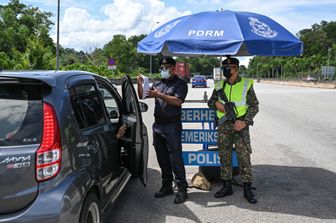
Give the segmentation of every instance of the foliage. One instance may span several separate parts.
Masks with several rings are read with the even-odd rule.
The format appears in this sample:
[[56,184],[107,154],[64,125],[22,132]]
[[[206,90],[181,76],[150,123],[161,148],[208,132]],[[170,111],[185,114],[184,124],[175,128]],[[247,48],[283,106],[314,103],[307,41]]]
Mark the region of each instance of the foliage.
[[177,61],[187,62],[190,63],[190,69],[191,73],[204,75],[207,76],[213,76],[213,68],[216,67],[220,66],[220,63],[218,58],[210,56],[202,56],[200,57],[180,58],[177,59]]
[[248,69],[248,73],[255,77],[272,78],[300,78],[308,76],[308,75],[317,77],[319,79],[324,79],[321,75],[321,67],[329,65],[332,66],[336,66],[336,22],[330,22],[322,21],[321,24],[315,24],[309,29],[304,29],[299,32],[298,36],[304,45],[304,54],[300,57],[254,57],[250,62]]
[[63,66],[62,65],[61,70],[75,70],[86,71],[101,75],[109,78],[119,78],[123,76],[124,76],[124,74],[117,70],[109,70],[106,66],[102,65],[97,66],[93,65],[86,64],[74,63],[74,64]]
[[6,6],[0,5],[0,53],[1,51],[0,62],[1,68],[6,69],[53,69],[54,67],[53,63],[55,56],[55,47],[52,40],[48,34],[50,27],[53,23],[49,19],[52,13],[41,12],[39,8],[26,6],[18,1],[20,0],[11,0]]
[[[56,53],[55,46],[48,33],[53,24],[50,20],[52,13],[40,11],[38,7],[27,6],[23,4],[18,0],[12,0],[6,5],[0,5],[0,69],[37,69],[42,70],[55,69]],[[296,35],[304,42],[304,52],[302,56],[298,57],[264,57],[256,56],[251,60],[247,69],[245,66],[240,66],[240,73],[246,75],[257,77],[272,78],[298,78],[309,75],[321,78],[321,67],[328,65],[336,66],[336,22],[331,22],[321,21],[321,24],[313,24],[310,29],[303,29]],[[159,61],[162,57],[162,55],[151,56],[137,53],[136,49],[137,43],[143,39],[146,35],[132,36],[128,38],[124,35],[119,35],[114,36],[104,47],[95,49],[90,52],[77,51],[73,49],[65,48],[60,47],[60,64],[62,70],[68,69],[83,70],[114,78],[118,78],[127,74],[134,77],[140,73],[150,77],[159,77]],[[190,57],[176,58],[177,61],[190,63],[190,73],[212,76],[213,68],[221,65],[218,57],[203,56],[201,57]],[[109,58],[113,58],[116,62],[116,70],[109,70],[107,66],[107,62]],[[152,61],[152,74],[150,71],[150,64]]]

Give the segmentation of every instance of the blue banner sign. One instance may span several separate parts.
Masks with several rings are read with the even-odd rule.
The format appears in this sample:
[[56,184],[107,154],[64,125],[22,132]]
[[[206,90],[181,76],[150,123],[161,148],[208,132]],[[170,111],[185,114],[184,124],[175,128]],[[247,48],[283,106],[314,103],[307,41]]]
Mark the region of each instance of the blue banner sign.
[[215,119],[215,111],[208,108],[182,108],[182,112],[181,119],[182,122],[213,122]]
[[[184,164],[184,165],[195,166],[220,166],[220,161],[218,153],[218,151],[204,150],[202,151],[183,151],[182,153]],[[234,152],[233,150],[232,157],[232,166],[234,167],[238,167],[238,163],[235,150]]]
[[217,144],[217,140],[218,134],[217,130],[206,130],[208,129],[201,130],[187,129],[183,129],[182,132],[182,143],[195,144],[202,144],[215,145]]

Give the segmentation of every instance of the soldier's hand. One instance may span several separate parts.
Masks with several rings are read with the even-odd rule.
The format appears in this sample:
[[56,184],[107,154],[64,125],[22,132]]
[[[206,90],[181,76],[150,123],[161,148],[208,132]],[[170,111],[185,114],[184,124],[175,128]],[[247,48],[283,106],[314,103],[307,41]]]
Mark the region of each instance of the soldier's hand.
[[222,111],[220,112],[225,112],[225,109],[224,104],[219,101],[216,101],[215,105],[217,110]]
[[236,120],[235,125],[234,123],[234,127],[235,131],[240,131],[246,127],[246,125],[245,121],[240,120]]

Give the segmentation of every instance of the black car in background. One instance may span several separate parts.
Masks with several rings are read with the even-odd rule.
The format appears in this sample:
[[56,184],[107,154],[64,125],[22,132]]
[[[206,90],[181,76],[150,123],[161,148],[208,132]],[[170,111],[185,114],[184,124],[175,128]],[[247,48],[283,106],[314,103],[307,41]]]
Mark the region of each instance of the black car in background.
[[[64,222],[68,223],[83,222],[90,222],[97,223],[102,221],[102,213],[109,203],[114,202],[132,175],[139,177],[145,186],[147,179],[148,143],[147,130],[142,120],[141,112],[147,110],[147,105],[138,101],[131,79],[127,75],[123,80],[121,97],[116,88],[105,78],[88,72],[72,71],[48,72],[0,72],[0,222],[38,222],[49,223]],[[126,133],[121,139],[117,140],[116,135],[117,129],[123,124],[127,125]]]

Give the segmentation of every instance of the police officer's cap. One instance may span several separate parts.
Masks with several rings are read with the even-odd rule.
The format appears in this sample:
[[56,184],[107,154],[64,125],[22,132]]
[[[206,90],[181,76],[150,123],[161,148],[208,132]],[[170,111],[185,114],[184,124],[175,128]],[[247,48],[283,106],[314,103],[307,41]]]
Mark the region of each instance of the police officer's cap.
[[239,60],[235,58],[229,58],[225,59],[222,63],[223,67],[225,65],[233,64],[238,66],[239,68]]
[[176,61],[171,57],[163,57],[159,62],[160,67],[162,65],[171,65],[175,66],[176,65]]

